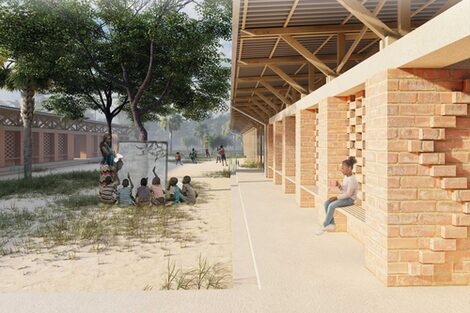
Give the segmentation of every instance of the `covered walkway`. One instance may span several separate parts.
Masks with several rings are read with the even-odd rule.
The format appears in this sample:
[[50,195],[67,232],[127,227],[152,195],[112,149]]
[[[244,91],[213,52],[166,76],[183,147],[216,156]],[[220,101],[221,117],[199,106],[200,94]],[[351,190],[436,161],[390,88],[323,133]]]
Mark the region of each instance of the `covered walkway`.
[[363,249],[360,243],[346,233],[328,233],[321,237],[314,236],[315,211],[309,208],[299,208],[293,200],[294,195],[283,194],[281,188],[269,182],[262,172],[240,171],[232,180],[232,221],[234,288],[226,290],[190,291],[152,291],[133,293],[121,293],[1,294],[2,312],[76,312],[77,307],[81,308],[80,312],[192,312],[235,312],[240,313],[273,312],[362,312],[401,312],[442,312],[465,313],[470,309],[470,287],[442,287],[388,288],[367,271],[364,265]]

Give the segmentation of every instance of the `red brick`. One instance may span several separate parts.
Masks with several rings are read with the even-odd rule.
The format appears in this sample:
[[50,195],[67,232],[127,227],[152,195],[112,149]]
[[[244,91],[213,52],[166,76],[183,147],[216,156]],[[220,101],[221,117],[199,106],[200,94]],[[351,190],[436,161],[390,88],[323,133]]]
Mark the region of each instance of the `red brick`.
[[454,116],[433,116],[435,117],[431,117],[430,123],[430,127],[437,128],[441,127],[446,128],[456,127],[456,117]]
[[463,204],[462,208],[462,212],[466,214],[470,214],[470,202],[467,202]]
[[419,262],[423,264],[431,264],[444,263],[445,261],[445,253],[443,252],[423,251],[419,251]]
[[457,190],[452,192],[452,199],[455,201],[468,202],[466,201],[470,202],[470,190]]
[[452,225],[457,226],[470,226],[470,215],[458,214],[453,214],[452,217]]
[[443,153],[421,153],[419,156],[419,164],[424,164],[428,165],[435,164],[445,164],[445,154]]
[[430,244],[430,249],[434,251],[455,251],[456,249],[456,239],[448,239],[436,238],[432,238]]
[[446,116],[453,116],[451,115],[460,116],[466,116],[467,114],[467,104],[442,104],[441,107],[441,115]]
[[421,188],[430,187],[434,187],[435,183],[435,179],[431,177],[403,177],[402,176],[400,185],[403,187],[417,187]]
[[430,212],[435,211],[436,204],[435,201],[402,201],[400,206],[401,210],[401,212]]
[[458,92],[453,92],[452,95],[452,103],[463,103],[470,104],[470,93]]
[[467,229],[466,227],[446,226],[442,226],[441,229],[441,237],[444,238],[467,238]]
[[422,140],[427,140],[425,139],[432,140],[441,140],[445,139],[445,129],[441,128],[442,129],[436,128],[435,129],[429,128],[422,128],[420,129],[419,130],[419,139]]
[[467,178],[465,177],[455,177],[453,178],[443,178],[441,181],[441,188],[444,189],[465,189],[468,187]]
[[400,226],[400,236],[403,237],[430,237],[434,236],[435,232],[435,226],[427,225],[415,225],[411,226],[407,225],[402,225],[404,226]]
[[435,165],[433,166],[432,166],[430,171],[430,175],[434,177],[449,177],[456,176],[456,166],[454,165]]
[[409,140],[408,143],[408,151],[411,152],[433,152],[434,150],[434,141],[427,141],[413,140]]

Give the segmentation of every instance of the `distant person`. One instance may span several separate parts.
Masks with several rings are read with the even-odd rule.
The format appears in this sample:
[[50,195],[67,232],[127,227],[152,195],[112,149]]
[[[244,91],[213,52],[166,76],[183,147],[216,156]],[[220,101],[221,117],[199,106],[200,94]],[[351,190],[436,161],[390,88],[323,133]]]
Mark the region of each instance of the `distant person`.
[[220,147],[217,146],[216,151],[216,163],[219,163],[221,160],[220,154],[219,150],[220,152]]
[[134,186],[130,177],[130,175],[128,172],[127,176],[128,178],[123,180],[122,183],[122,187],[118,190],[117,195],[117,197],[119,205],[126,206],[133,205],[135,204],[135,200],[132,194],[132,191]]
[[136,198],[136,203],[138,206],[142,206],[149,205],[151,200],[151,190],[147,187],[148,179],[149,178],[142,178],[140,187],[137,189]]
[[113,182],[111,176],[107,176],[105,179],[105,185],[100,188],[99,194],[99,198],[101,203],[110,204],[114,204],[116,201],[116,186]]
[[222,145],[221,145],[219,150],[219,154],[221,159],[222,164],[224,167],[224,163],[225,161],[225,166],[227,166],[227,162],[226,158],[225,151]]
[[326,213],[325,219],[320,230],[317,233],[317,235],[322,235],[326,231],[334,231],[336,228],[334,218],[334,213],[336,208],[340,207],[344,207],[353,205],[357,197],[358,183],[355,176],[352,171],[354,165],[357,161],[354,157],[350,157],[342,162],[341,170],[344,176],[343,183],[341,184],[336,180],[336,187],[338,187],[341,193],[337,196],[329,198],[324,204],[325,213]]
[[170,201],[174,201],[174,203],[180,203],[181,199],[181,191],[178,185],[177,186],[178,180],[176,177],[171,177],[169,181],[167,190],[168,192],[168,200]]
[[210,158],[210,153],[208,148],[206,146],[205,150],[206,158]]
[[183,181],[182,180],[183,186],[181,192],[182,193],[181,198],[183,201],[189,204],[194,204],[196,203],[196,199],[198,196],[198,194],[194,189],[191,184],[191,177],[189,176],[184,176]]
[[192,162],[193,163],[197,163],[196,159],[197,157],[197,156],[196,152],[194,148],[192,148],[192,150],[189,155]]
[[176,152],[175,156],[176,166],[179,165],[177,164],[183,165],[181,158],[181,156],[180,152]]
[[101,164],[103,165],[105,164],[111,166],[114,164],[114,159],[115,155],[114,151],[112,147],[112,136],[109,134],[104,134],[103,139],[99,145],[100,150],[102,154],[103,159],[102,157]]
[[151,201],[153,205],[161,205],[165,204],[164,191],[161,185],[161,181],[155,170],[155,166],[152,171],[153,171],[154,175],[155,175],[152,181],[152,185],[151,188],[152,194]]

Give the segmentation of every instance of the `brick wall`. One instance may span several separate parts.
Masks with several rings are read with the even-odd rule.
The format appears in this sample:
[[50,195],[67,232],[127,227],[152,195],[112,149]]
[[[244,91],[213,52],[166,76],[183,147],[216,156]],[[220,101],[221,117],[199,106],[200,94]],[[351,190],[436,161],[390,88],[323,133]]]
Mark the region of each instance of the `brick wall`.
[[274,125],[271,124],[267,125],[267,127],[266,149],[267,149],[266,153],[267,157],[267,162],[266,177],[269,178],[273,178],[273,169],[272,171],[273,165],[274,154],[273,147],[273,126]]
[[283,130],[282,134],[283,138],[282,165],[282,172],[284,177],[282,183],[283,191],[290,194],[295,193],[295,183],[292,182],[292,179],[295,180],[296,162],[296,155],[295,157],[296,147],[295,145],[296,141],[296,120],[295,116],[284,117],[283,126]]
[[300,187],[300,185],[307,186],[312,189],[316,183],[316,110],[303,110],[297,112],[296,117],[296,188],[296,202],[301,207],[313,207],[315,204],[315,199],[313,195]]
[[274,123],[273,130],[274,134],[273,139],[274,161],[273,160],[274,176],[274,184],[282,184],[282,172],[282,168],[283,134],[282,136],[283,128],[283,121],[279,121]]
[[369,234],[366,249],[367,266],[382,279],[385,274],[388,286],[470,284],[470,239],[467,234],[470,218],[465,212],[467,200],[468,180],[470,173],[469,151],[470,145],[470,119],[467,115],[467,103],[460,104],[455,102],[465,102],[465,95],[454,91],[463,89],[463,79],[470,76],[470,71],[423,69],[390,69],[373,77],[366,83],[367,105],[367,179],[366,218]]
[[[348,137],[347,130],[348,122],[347,115],[348,107],[347,98],[343,97],[328,97],[320,102],[318,108],[318,193],[319,197],[316,200],[316,206],[319,211],[320,222],[323,222],[325,214],[324,212],[323,203],[330,197],[338,194],[338,189],[332,185],[336,180],[342,181],[343,177],[340,171],[341,162],[348,157],[348,150],[347,145]],[[337,231],[346,231],[346,218],[338,212],[335,215],[336,227]]]
[[246,158],[251,161],[258,161],[258,151],[257,143],[258,139],[257,134],[257,130],[256,128],[252,128],[242,134],[243,148],[243,153]]

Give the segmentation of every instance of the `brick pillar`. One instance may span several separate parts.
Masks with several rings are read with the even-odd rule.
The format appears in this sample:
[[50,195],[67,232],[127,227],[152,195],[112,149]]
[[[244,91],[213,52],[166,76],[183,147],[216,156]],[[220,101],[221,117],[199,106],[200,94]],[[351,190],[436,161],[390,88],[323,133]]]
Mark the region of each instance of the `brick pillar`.
[[73,160],[75,157],[75,138],[74,134],[70,133],[67,133],[67,143],[68,147],[67,152],[67,159],[69,160]]
[[315,199],[313,195],[301,188],[301,185],[306,186],[311,189],[315,185],[316,165],[316,119],[316,115],[315,111],[307,110],[297,111],[296,118],[296,182],[296,202],[301,207],[315,207]]
[[[319,154],[318,161],[318,198],[315,203],[319,213],[319,223],[323,222],[325,215],[323,203],[330,197],[339,194],[338,188],[332,185],[336,180],[342,181],[343,177],[340,171],[341,162],[348,157],[347,140],[348,140],[347,129],[348,122],[347,117],[348,106],[346,97],[329,97],[319,102],[318,121],[318,150]],[[335,214],[336,227],[336,231],[346,231],[346,218],[337,211]]]
[[87,134],[86,137],[86,154],[85,158],[91,158],[93,155],[93,143],[94,145],[93,139],[93,135]]
[[[392,69],[375,75],[366,83],[367,107],[367,124],[366,177],[366,204],[367,240],[365,245],[366,263],[369,269],[390,286],[470,284],[470,212],[467,207],[470,202],[468,181],[470,164],[468,152],[470,148],[470,118],[467,114],[467,107],[470,102],[469,94],[454,91],[463,89],[463,79],[470,76],[470,70],[402,69]],[[372,144],[375,151],[370,151]]]
[[274,125],[271,124],[267,125],[267,127],[266,149],[267,149],[266,153],[267,157],[267,166],[266,177],[269,178],[273,178],[273,161],[274,157],[273,146],[273,126]]
[[5,166],[5,132],[4,128],[0,128],[0,168]]
[[282,133],[283,129],[283,121],[278,121],[274,123],[273,149],[274,151],[274,159],[273,163],[274,173],[274,183],[279,185],[282,184],[282,165],[283,137]]
[[24,165],[24,133],[23,128],[21,128],[20,133],[20,142],[18,144],[20,147],[20,160],[19,165]]
[[283,146],[284,148],[282,152],[282,165],[283,181],[282,186],[285,193],[291,194],[295,193],[295,183],[291,181],[294,180],[295,182],[296,160],[295,153],[296,131],[296,120],[295,116],[289,116],[284,118],[283,125]]

